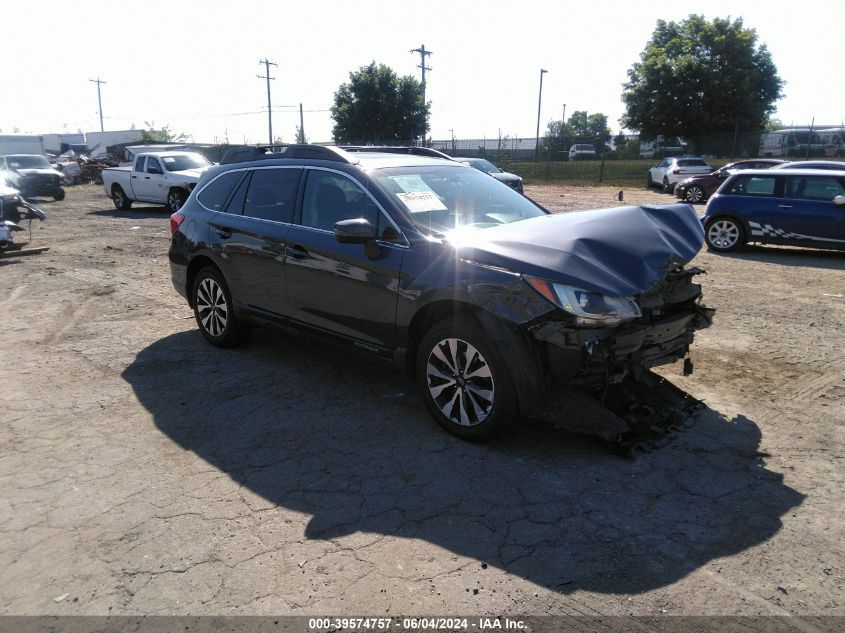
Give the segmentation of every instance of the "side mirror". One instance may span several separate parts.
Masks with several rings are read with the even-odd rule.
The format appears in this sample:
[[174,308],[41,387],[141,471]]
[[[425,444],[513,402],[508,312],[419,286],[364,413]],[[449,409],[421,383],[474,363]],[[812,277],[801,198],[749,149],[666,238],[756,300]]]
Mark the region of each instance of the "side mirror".
[[363,218],[354,218],[340,221],[335,224],[334,231],[337,243],[361,244],[365,244],[376,239],[376,233],[375,229],[369,221]]
[[841,195],[841,194],[836,196],[833,200],[834,204],[838,207],[842,208],[845,207],[845,195]]

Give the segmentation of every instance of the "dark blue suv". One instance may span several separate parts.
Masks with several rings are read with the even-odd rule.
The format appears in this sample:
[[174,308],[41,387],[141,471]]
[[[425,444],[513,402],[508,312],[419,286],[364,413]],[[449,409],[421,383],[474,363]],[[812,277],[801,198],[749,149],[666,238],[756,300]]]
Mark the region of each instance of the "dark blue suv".
[[608,386],[649,373],[648,368],[685,358],[696,330],[710,324],[712,310],[700,305],[701,289],[692,279],[701,270],[683,267],[703,244],[703,230],[691,206],[637,207],[554,215],[502,183],[466,165],[424,148],[350,148],[292,145],[272,154],[253,147],[237,148],[204,175],[182,208],[171,217],[172,242],[169,254],[173,284],[193,308],[200,333],[213,345],[224,347],[241,342],[252,324],[283,323],[328,337],[395,365],[417,380],[425,405],[444,428],[466,438],[485,438],[499,433],[522,414],[541,416],[558,383],[603,393]]
[[833,249],[845,249],[845,171],[776,168],[768,170],[744,170],[729,177],[708,202],[703,220],[708,247],[715,251],[726,252],[733,251],[751,242]]

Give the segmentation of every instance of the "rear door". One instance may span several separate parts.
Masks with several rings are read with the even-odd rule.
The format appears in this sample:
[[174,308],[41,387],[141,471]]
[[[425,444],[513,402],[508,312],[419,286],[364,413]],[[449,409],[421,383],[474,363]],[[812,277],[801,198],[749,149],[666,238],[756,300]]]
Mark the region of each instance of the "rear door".
[[845,195],[845,178],[830,176],[787,176],[785,180],[784,203],[790,206],[789,213],[784,213],[781,225],[782,230],[786,233],[786,238],[797,244],[808,245],[823,241],[845,243],[845,210],[836,206],[832,200],[838,195]]
[[261,167],[247,171],[229,198],[223,210],[215,215],[211,223],[211,238],[214,242],[235,302],[239,309],[252,311],[270,317],[288,314],[285,284],[285,239],[293,221],[302,172],[302,167]]
[[[299,222],[292,228],[287,237],[288,253],[285,272],[288,294],[294,319],[354,340],[368,349],[378,350],[393,349],[399,276],[405,249],[398,229],[386,213],[361,184],[343,172],[319,168],[307,168]],[[367,218],[383,240],[367,245],[337,243],[334,234],[335,222],[353,218]]]

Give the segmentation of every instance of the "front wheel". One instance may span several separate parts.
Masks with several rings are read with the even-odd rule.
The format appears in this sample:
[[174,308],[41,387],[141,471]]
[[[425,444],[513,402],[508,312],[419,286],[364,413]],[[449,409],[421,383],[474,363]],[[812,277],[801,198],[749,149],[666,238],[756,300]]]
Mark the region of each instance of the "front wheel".
[[717,217],[707,224],[705,230],[705,240],[709,248],[718,252],[729,252],[734,251],[742,247],[746,243],[745,231],[739,222],[733,218],[725,217]]
[[186,196],[184,191],[180,189],[171,189],[167,198],[167,206],[171,213],[176,213],[183,205],[186,199]]
[[646,189],[649,190],[653,188],[654,187],[654,183],[651,177],[650,171],[647,172],[646,185]]
[[55,190],[53,194],[53,197],[55,201],[60,201],[64,199],[65,197],[65,193],[64,189],[60,188],[56,190]]
[[204,338],[212,344],[218,347],[232,347],[243,341],[248,333],[247,327],[240,322],[233,309],[233,303],[230,291],[222,275],[216,268],[206,267],[199,271],[194,281],[192,293],[192,300],[196,322]]
[[467,439],[478,440],[490,439],[503,433],[518,418],[518,406],[516,394],[507,366],[481,327],[468,318],[446,320],[432,327],[421,340],[416,359],[417,378],[422,399],[431,414],[442,427],[451,433]]

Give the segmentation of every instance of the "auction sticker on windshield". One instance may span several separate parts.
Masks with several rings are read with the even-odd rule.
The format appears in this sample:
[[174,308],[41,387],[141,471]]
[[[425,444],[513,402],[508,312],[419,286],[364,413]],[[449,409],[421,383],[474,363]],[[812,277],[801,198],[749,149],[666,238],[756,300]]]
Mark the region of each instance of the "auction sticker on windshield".
[[402,201],[411,213],[416,213],[447,210],[447,208],[434,192],[430,191],[417,191],[397,193],[397,197]]

